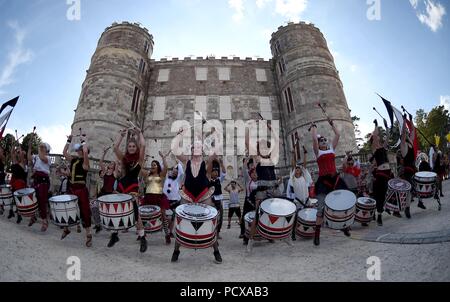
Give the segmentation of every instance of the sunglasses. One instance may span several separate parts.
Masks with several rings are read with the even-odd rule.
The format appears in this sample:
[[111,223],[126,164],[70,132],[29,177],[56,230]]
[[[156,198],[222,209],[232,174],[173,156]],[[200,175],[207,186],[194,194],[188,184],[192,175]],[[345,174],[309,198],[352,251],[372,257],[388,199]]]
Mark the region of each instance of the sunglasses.
[[327,139],[325,138],[320,138],[319,141],[319,142],[323,143],[321,142],[327,142]]

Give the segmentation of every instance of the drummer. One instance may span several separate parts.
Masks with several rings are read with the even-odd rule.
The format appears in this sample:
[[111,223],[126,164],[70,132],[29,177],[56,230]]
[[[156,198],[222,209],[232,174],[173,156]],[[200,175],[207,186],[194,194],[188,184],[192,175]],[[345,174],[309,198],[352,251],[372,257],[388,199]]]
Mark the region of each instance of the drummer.
[[166,245],[171,243],[171,238],[169,232],[169,221],[166,216],[166,212],[170,207],[169,202],[166,196],[163,191],[163,181],[166,177],[167,173],[167,165],[166,156],[160,152],[159,153],[162,160],[162,164],[156,160],[152,161],[151,164],[150,170],[142,170],[140,175],[144,177],[146,186],[144,200],[144,205],[154,205],[160,207],[162,216],[163,229],[165,234]]
[[[27,154],[18,143],[13,145],[11,149],[11,157],[12,161],[11,170],[12,176],[10,180],[11,189],[13,193],[18,190],[23,189],[27,187]],[[17,225],[22,221],[22,216],[17,213]],[[8,219],[14,217],[14,212],[11,207]]]
[[166,179],[164,185],[163,191],[167,198],[169,202],[169,206],[173,214],[169,219],[169,234],[171,238],[174,238],[173,231],[174,222],[175,216],[175,209],[180,205],[181,201],[181,196],[179,192],[182,184],[182,181],[184,177],[184,173],[183,166],[181,161],[177,160],[177,166],[173,167],[170,171],[168,171]]
[[[323,220],[325,205],[325,196],[335,190],[343,189],[347,189],[346,185],[339,176],[337,172],[335,160],[335,150],[339,142],[340,135],[333,121],[329,119],[328,121],[334,132],[335,136],[330,145],[327,138],[317,134],[317,126],[314,122],[311,127],[311,130],[314,152],[316,156],[319,169],[319,177],[315,185],[318,202],[316,225],[314,240],[314,245],[320,245],[320,233]],[[350,235],[350,231],[348,227],[342,230],[348,238]]]
[[[77,196],[78,200],[78,204],[82,221],[82,225],[86,232],[86,247],[92,247],[91,220],[91,211],[89,199],[89,192],[87,186],[87,175],[90,167],[89,156],[89,149],[85,141],[85,137],[81,139],[81,144],[75,144],[73,148],[77,155],[73,156],[69,153],[69,149],[72,143],[72,135],[68,135],[68,139],[63,151],[63,155],[70,164],[70,176],[68,193]],[[70,229],[65,226],[61,239],[63,239],[70,234]]]
[[[309,188],[313,183],[311,176],[309,172],[306,168],[307,158],[307,152],[304,148],[303,159],[303,165],[295,160],[296,152],[294,149],[292,152],[292,165],[293,169],[290,175],[287,187],[287,197],[292,200],[296,205],[297,209],[297,213],[304,208],[310,207],[311,206],[309,198]],[[296,236],[295,232],[296,228],[296,220],[295,218],[294,226],[292,234],[292,240],[295,241],[296,240]]]
[[361,173],[360,163],[357,160],[356,162],[354,158],[350,153],[345,156],[345,157],[343,161],[342,173],[342,177],[348,189],[349,190],[353,192],[357,197],[360,197],[359,187],[358,185]]
[[[216,158],[216,155],[210,156],[207,162],[203,159],[203,141],[201,137],[195,137],[193,145],[189,151],[190,155],[178,155],[177,159],[181,161],[186,168],[184,184],[183,189],[179,191],[182,198],[181,204],[190,203],[196,203],[205,204],[214,207],[211,197],[215,191],[215,187],[209,187],[209,177],[211,174],[213,167],[213,162]],[[222,263],[222,258],[218,248],[218,242],[216,241],[213,246],[215,262],[218,264]],[[174,251],[170,262],[177,262],[180,254],[180,245],[176,240]],[[183,138],[182,134],[185,130],[181,128],[174,140],[174,144],[178,146]]]

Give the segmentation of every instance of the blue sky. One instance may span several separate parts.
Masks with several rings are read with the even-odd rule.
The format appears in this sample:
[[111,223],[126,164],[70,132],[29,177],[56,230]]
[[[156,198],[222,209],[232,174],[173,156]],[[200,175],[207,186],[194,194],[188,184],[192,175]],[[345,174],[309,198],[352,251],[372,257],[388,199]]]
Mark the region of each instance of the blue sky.
[[324,34],[335,59],[352,113],[362,117],[361,127],[364,135],[369,132],[377,116],[371,108],[375,106],[385,115],[385,110],[374,92],[379,92],[399,107],[404,104],[411,112],[421,108],[429,110],[442,102],[450,106],[450,47],[449,0],[380,0],[379,20],[368,20],[368,10],[374,7],[365,0],[167,0],[81,0],[80,21],[69,21],[66,16],[72,0],[0,0],[0,100],[4,102],[18,95],[22,96],[7,126],[10,132],[17,128],[20,133],[28,133],[36,125],[41,136],[51,144],[55,153],[60,153],[71,125],[85,75],[98,40],[105,28],[115,21],[139,22],[148,28],[155,38],[154,58],[216,55],[221,56],[262,57],[267,59],[271,57],[269,43],[271,33],[288,21],[301,20],[314,23]]

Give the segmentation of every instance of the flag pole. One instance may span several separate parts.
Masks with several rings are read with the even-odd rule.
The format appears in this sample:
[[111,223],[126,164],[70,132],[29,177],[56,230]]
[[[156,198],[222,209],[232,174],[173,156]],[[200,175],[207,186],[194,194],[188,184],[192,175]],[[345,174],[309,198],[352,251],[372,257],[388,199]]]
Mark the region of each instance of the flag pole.
[[[415,127],[413,121],[410,122],[414,125],[413,126],[426,141],[430,146],[434,146],[422,132],[419,128]],[[412,114],[408,112],[404,106],[401,106],[402,110],[411,116],[412,116]]]

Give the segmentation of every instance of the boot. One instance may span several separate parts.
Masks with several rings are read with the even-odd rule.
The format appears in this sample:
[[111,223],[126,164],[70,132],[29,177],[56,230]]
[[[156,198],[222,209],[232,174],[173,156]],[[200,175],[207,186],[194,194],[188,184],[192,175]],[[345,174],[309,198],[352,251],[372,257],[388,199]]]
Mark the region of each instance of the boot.
[[220,264],[222,263],[222,259],[219,251],[217,250],[218,251],[214,251],[215,263]]
[[140,252],[142,253],[146,252],[147,248],[147,242],[145,236],[143,236],[142,238],[141,236]]
[[[21,215],[17,215],[17,219],[16,223],[19,224],[20,224],[22,220],[22,216]],[[14,217],[14,214],[13,215]]]
[[107,246],[108,247],[110,248],[114,246],[119,240],[118,233],[115,233],[115,232],[111,234],[111,237],[109,242]]
[[319,246],[320,244],[320,232],[321,226],[318,226],[316,225],[314,240],[314,244],[315,246]]
[[174,250],[171,260],[171,262],[177,262],[178,260],[178,259],[180,252],[179,250]]
[[350,231],[350,229],[348,228],[343,229],[341,230],[344,234],[346,237],[350,237],[351,236]]
[[418,204],[418,207],[424,210],[426,209],[426,208],[422,201],[420,200]]
[[[10,210],[9,213],[8,217],[6,218],[8,219],[12,219],[10,218],[14,217],[14,213],[13,210]],[[17,216],[20,217],[20,215]]]
[[99,225],[97,225],[94,227],[95,233],[96,234],[98,234],[102,229],[103,228]]
[[405,210],[405,215],[409,220],[411,218],[410,209],[410,207],[407,207]]
[[378,214],[377,222],[378,226],[383,226],[382,215],[383,214]]

